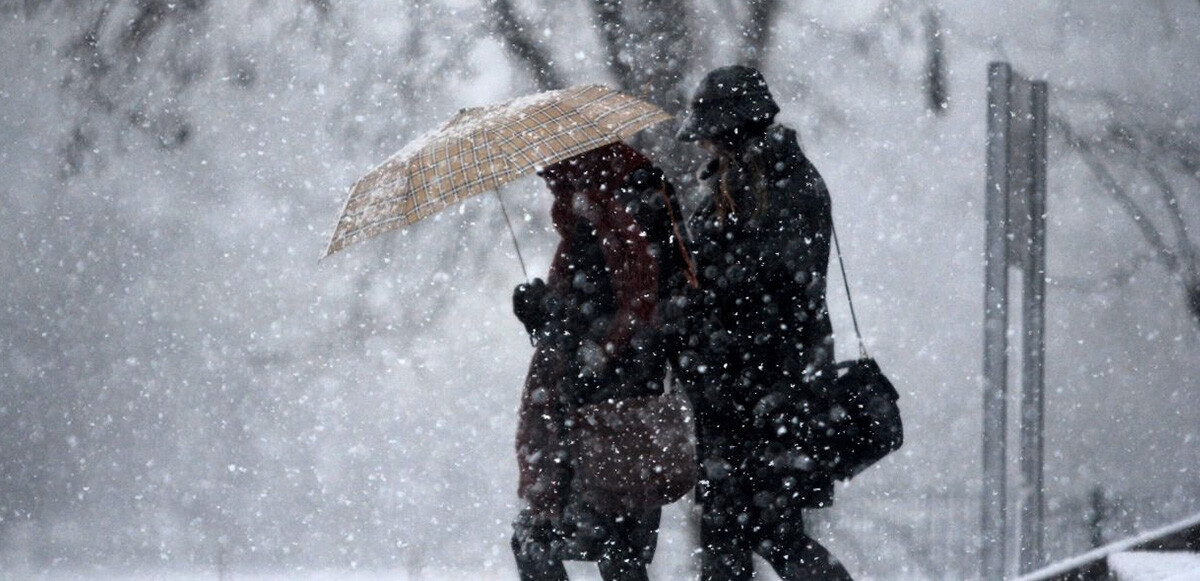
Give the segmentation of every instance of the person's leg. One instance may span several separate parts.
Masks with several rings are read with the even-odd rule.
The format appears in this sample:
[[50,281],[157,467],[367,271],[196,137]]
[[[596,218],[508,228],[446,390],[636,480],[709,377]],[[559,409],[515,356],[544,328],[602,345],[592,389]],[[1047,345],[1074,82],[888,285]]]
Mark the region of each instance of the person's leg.
[[701,544],[701,581],[748,581],[753,578],[753,564],[749,540],[746,536],[745,521],[746,515],[728,505],[723,506],[719,499],[711,499],[715,501],[702,507],[700,538]]
[[609,537],[606,541],[604,550],[597,563],[603,581],[648,581],[646,567],[652,560],[655,552],[661,512],[658,508],[640,514],[615,517],[608,524]]
[[597,564],[601,578],[605,581],[649,581],[645,564],[621,558],[611,558],[606,555],[598,560]]
[[555,553],[552,527],[547,523],[537,522],[528,511],[522,511],[513,524],[514,532],[511,543],[519,575],[520,581],[567,581],[568,577],[562,561]]
[[785,511],[779,520],[768,523],[761,523],[756,532],[756,551],[768,562],[783,581],[852,581],[851,576],[841,563],[824,547],[805,533],[799,509]]

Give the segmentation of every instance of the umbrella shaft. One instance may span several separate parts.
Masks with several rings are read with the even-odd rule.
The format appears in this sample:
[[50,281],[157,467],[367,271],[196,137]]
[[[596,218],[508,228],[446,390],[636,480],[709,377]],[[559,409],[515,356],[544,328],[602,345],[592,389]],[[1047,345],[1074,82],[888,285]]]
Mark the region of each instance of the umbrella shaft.
[[497,190],[493,190],[500,204],[503,216],[510,234],[511,239],[525,279],[528,283],[529,278],[524,260],[520,251],[516,235],[502,198]]

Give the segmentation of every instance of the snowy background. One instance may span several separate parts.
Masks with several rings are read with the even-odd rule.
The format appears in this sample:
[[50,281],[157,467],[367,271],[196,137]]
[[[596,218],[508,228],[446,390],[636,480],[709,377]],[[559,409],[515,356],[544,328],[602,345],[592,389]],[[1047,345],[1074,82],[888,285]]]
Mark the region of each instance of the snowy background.
[[[1047,445],[1048,559],[1200,512],[1200,90],[1200,3],[1188,0],[846,1],[626,0],[627,35],[614,62],[588,0],[447,0],[442,2],[290,0],[0,0],[0,579],[63,578],[515,579],[508,543],[516,480],[512,443],[518,394],[532,349],[508,306],[512,287],[523,279],[494,196],[474,200],[408,230],[390,233],[319,261],[350,183],[409,140],[467,107],[536,91],[542,82],[504,34],[502,12],[510,7],[564,83],[616,83],[623,62],[647,70],[642,87],[672,111],[699,79],[706,69],[745,58],[747,5],[776,6],[760,63],[783,112],[829,184],[858,314],[870,348],[902,392],[907,441],[903,450],[839,490],[835,508],[811,514],[810,528],[861,579],[964,579],[977,574],[980,465],[985,92],[987,63],[1007,59],[1021,74],[1050,82],[1052,114],[1090,147],[1081,151],[1060,129],[1050,135]],[[553,247],[546,191],[532,177],[503,190],[532,276],[546,272]],[[668,510],[654,571],[660,579],[692,576],[687,502]],[[856,354],[848,311],[840,285],[829,295],[842,358]],[[694,163],[661,137],[650,136],[685,189]],[[946,107],[931,106],[929,73],[932,54],[941,54]],[[667,24],[684,27],[685,40],[644,54]],[[1097,178],[1097,159],[1139,214]]]

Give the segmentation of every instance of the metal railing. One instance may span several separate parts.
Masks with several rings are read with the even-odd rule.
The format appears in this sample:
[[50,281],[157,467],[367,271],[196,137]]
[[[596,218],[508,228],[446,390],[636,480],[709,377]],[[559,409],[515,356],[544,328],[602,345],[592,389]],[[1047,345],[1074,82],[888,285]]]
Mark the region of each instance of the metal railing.
[[1016,581],[1106,581],[1111,578],[1108,566],[1108,557],[1114,554],[1129,551],[1200,551],[1200,512],[1190,517],[1169,525],[1120,541],[1112,543],[1067,560],[1062,561],[1018,578]]

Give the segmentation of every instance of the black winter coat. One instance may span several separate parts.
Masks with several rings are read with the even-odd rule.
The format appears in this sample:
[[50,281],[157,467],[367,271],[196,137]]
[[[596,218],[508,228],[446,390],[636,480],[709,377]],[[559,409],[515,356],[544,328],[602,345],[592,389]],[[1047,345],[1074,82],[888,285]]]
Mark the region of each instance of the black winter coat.
[[790,491],[784,497],[810,507],[832,501],[832,479],[820,470],[822,431],[827,429],[822,397],[824,383],[832,377],[833,337],[826,304],[826,280],[831,238],[831,200],[821,176],[801,150],[794,130],[774,125],[763,135],[749,140],[732,159],[710,163],[710,191],[690,221],[702,293],[693,293],[688,306],[685,345],[678,365],[696,410],[702,467],[701,494],[737,495],[747,504],[757,493]]

